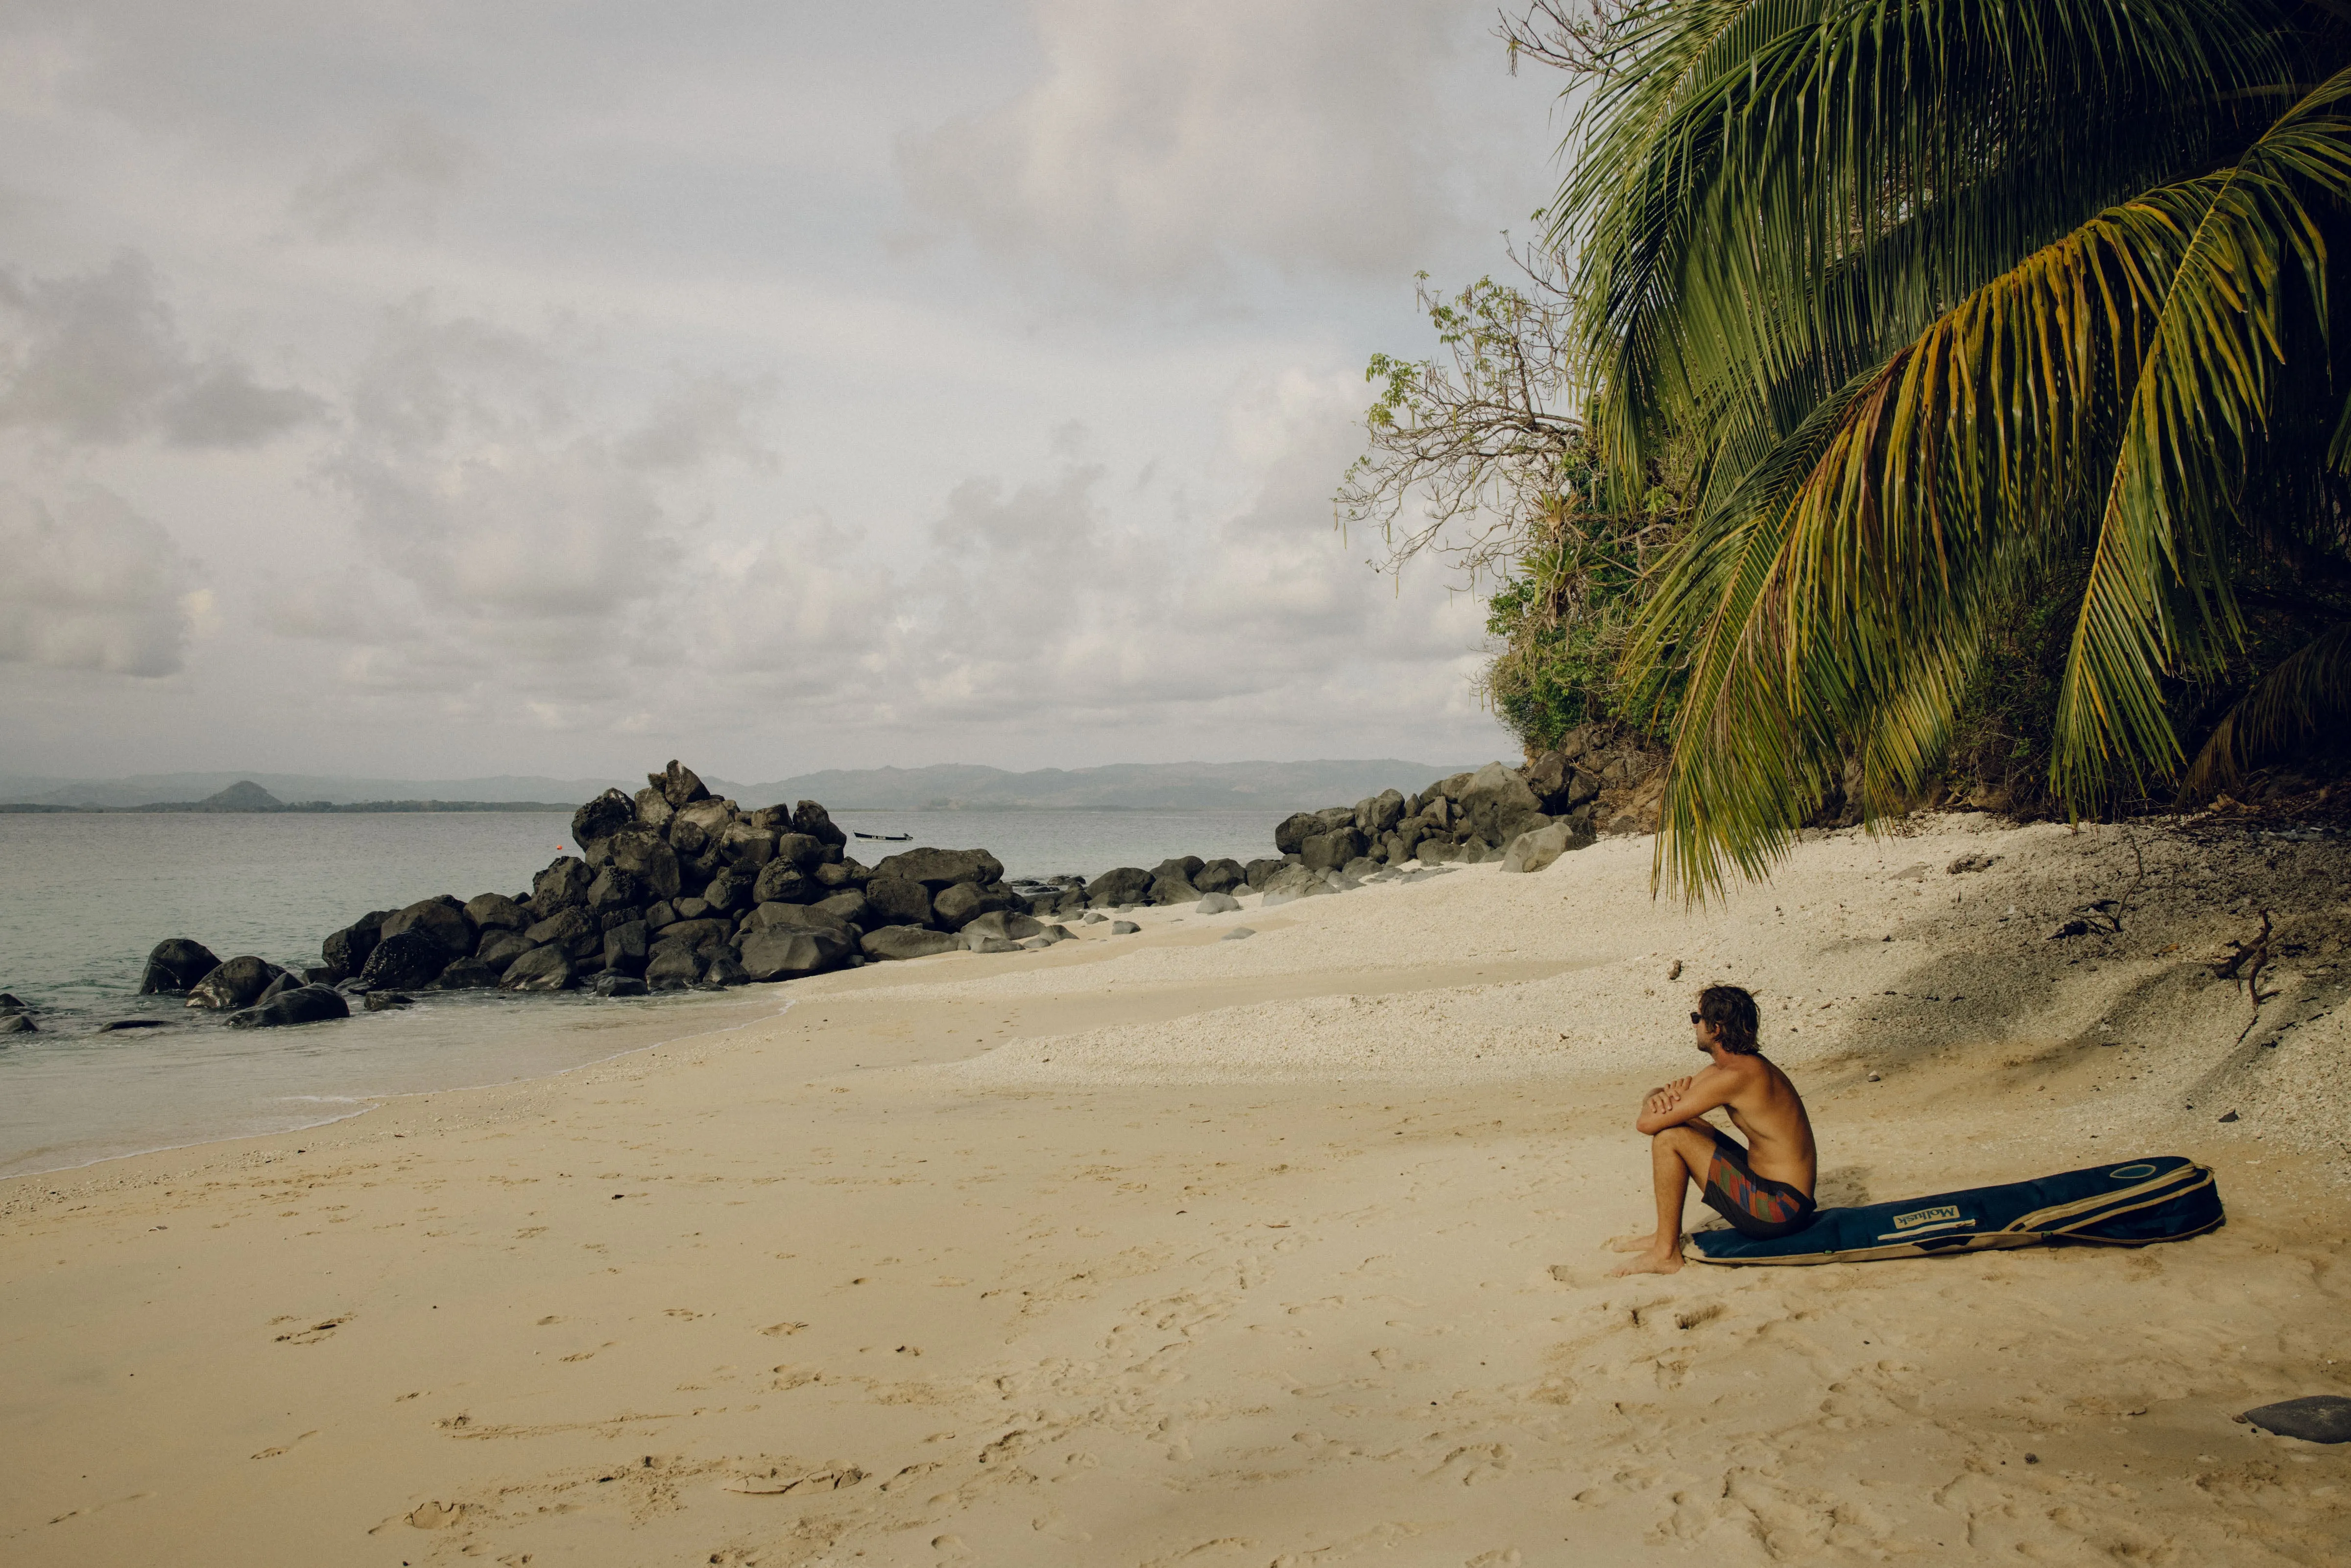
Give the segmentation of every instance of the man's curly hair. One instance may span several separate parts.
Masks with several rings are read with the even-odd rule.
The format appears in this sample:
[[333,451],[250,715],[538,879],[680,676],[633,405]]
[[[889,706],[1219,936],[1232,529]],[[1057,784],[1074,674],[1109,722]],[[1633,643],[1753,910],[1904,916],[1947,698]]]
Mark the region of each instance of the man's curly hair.
[[1702,1019],[1715,1028],[1719,1041],[1724,1050],[1735,1054],[1759,1054],[1760,1017],[1757,1003],[1750,992],[1740,986],[1716,985],[1703,988],[1698,996],[1698,1011]]

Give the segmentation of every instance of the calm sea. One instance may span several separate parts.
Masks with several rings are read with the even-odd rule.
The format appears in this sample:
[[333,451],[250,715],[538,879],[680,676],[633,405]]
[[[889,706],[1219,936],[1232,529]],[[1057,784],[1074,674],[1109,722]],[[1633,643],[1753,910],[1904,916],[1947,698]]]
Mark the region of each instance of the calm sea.
[[[298,1030],[235,1030],[175,998],[135,996],[146,953],[165,936],[193,936],[225,958],[248,952],[293,967],[318,962],[319,938],[361,914],[440,894],[517,893],[556,855],[571,852],[568,813],[348,815],[0,814],[0,988],[38,1009],[39,1033],[0,1036],[0,1176],[57,1169],[131,1153],[300,1127],[358,1113],[381,1098],[546,1075],[675,1038],[738,1025],[787,1006],[789,986],[633,999],[428,993],[417,1007]],[[967,811],[836,812],[848,831],[912,836],[905,843],[852,839],[851,853],[867,863],[915,844],[989,849],[1013,876],[1087,875],[1186,853],[1246,859],[1272,853],[1272,819],[1265,812]],[[165,1027],[101,1033],[106,1022],[145,1019]]]

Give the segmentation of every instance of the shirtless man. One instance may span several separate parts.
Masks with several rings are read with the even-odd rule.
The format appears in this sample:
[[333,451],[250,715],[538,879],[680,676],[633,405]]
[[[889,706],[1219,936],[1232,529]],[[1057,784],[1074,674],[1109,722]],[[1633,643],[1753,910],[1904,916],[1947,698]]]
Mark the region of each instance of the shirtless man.
[[[1711,986],[1698,994],[1698,1009],[1690,1015],[1698,1048],[1710,1058],[1709,1067],[1652,1092],[1645,1100],[1635,1129],[1651,1137],[1657,1219],[1655,1235],[1618,1238],[1612,1248],[1642,1254],[1613,1272],[1617,1275],[1673,1272],[1683,1265],[1680,1249],[1686,1185],[1698,1187],[1702,1199],[1744,1234],[1765,1239],[1786,1235],[1812,1222],[1817,1153],[1804,1104],[1786,1075],[1760,1053],[1758,1009],[1750,994],[1738,986]],[[1716,1107],[1727,1108],[1734,1126],[1749,1140],[1744,1146],[1703,1119]]]

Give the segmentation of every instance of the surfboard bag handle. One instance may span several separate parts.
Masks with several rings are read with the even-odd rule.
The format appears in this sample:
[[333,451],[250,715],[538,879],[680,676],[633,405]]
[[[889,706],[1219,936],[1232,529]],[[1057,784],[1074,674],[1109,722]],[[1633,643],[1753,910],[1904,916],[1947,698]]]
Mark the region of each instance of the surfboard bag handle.
[[1858,1207],[1821,1209],[1806,1228],[1765,1241],[1728,1229],[1700,1231],[1689,1238],[1698,1260],[1725,1265],[1806,1264],[1860,1261],[2068,1242],[2133,1247],[2194,1237],[2220,1227],[2226,1219],[2212,1171],[2184,1156],[2163,1155],[2019,1182]]

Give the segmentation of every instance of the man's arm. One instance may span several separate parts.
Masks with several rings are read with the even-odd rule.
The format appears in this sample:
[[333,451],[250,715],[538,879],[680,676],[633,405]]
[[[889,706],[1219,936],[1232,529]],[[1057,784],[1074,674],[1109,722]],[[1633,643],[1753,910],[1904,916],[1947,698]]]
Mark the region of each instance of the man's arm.
[[1698,1120],[1711,1110],[1728,1103],[1738,1084],[1733,1075],[1717,1067],[1709,1067],[1691,1078],[1656,1092],[1646,1101],[1635,1128],[1646,1136]]

